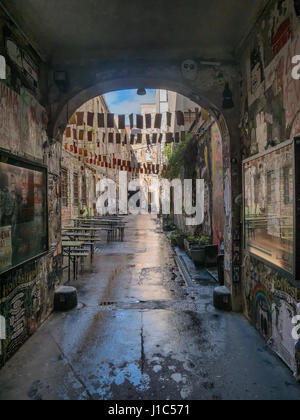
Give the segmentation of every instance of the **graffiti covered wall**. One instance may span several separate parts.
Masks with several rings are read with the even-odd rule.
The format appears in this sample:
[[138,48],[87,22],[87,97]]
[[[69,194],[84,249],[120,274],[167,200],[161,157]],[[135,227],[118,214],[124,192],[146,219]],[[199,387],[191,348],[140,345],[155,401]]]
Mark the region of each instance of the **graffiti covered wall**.
[[[0,367],[2,367],[5,363],[34,332],[49,315],[53,308],[54,289],[60,281],[62,262],[60,233],[61,229],[60,178],[60,155],[61,151],[60,144],[55,142],[49,143],[46,131],[47,127],[47,115],[45,110],[31,94],[26,89],[21,88],[19,93],[1,82],[0,87],[0,147],[14,155],[21,158],[25,157],[33,163],[44,163],[48,168],[48,194],[49,252],[41,258],[35,259],[0,275],[0,315],[4,317],[6,322],[6,340],[1,340],[0,357]],[[10,241],[6,240],[7,247]]]
[[[258,24],[241,56],[241,64],[243,73],[242,92],[242,113],[240,126],[241,130],[242,154],[244,159],[267,150],[289,139],[300,131],[300,83],[292,78],[292,57],[300,53],[300,24],[293,1],[285,0],[274,0],[266,10]],[[245,310],[246,315],[252,322],[261,334],[294,371],[296,367],[295,360],[295,343],[292,337],[292,317],[297,314],[297,304],[300,300],[299,290],[293,286],[285,275],[252,257],[244,251],[243,277]]]
[[220,131],[216,122],[211,129],[211,150],[212,172],[212,211],[213,243],[218,245],[220,252],[223,245],[224,247],[224,227],[225,223],[224,206],[224,189],[223,185],[224,181],[223,164],[223,150],[222,139]]

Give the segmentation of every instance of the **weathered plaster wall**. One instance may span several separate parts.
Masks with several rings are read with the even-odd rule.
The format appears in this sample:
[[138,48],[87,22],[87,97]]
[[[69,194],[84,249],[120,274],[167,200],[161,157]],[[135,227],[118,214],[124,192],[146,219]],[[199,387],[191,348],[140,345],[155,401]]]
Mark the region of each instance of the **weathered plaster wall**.
[[[35,331],[52,311],[54,290],[56,286],[60,281],[61,269],[60,208],[60,161],[61,147],[59,143],[49,141],[47,134],[48,119],[46,110],[41,104],[43,95],[42,78],[42,65],[19,35],[10,31],[9,24],[0,16],[0,53],[7,58],[7,79],[0,83],[0,148],[4,149],[19,157],[25,157],[33,163],[42,163],[48,166],[48,181],[49,251],[46,256],[34,260],[4,274],[0,275],[0,314],[6,318],[6,327],[7,339],[1,341],[0,354],[0,368]],[[5,33],[10,38],[14,39],[22,52],[29,55],[40,75],[36,83],[25,70],[17,54],[9,56],[5,44]]]
[[211,243],[218,245],[219,251],[224,250],[224,231],[225,227],[224,204],[224,185],[223,162],[223,145],[221,133],[217,124],[209,117],[205,123],[198,138],[198,142],[197,161],[195,171],[195,177],[204,180],[205,187],[204,206],[204,220],[201,226],[191,227],[185,225],[185,218],[182,216],[174,216],[175,223],[182,231],[188,235],[207,236],[211,241]]
[[[256,25],[255,29],[243,48],[243,53],[241,57],[242,75],[242,114],[240,126],[242,131],[241,135],[243,159],[249,157],[287,140],[300,133],[300,83],[292,78],[292,57],[300,53],[300,22],[295,12],[294,1],[286,0],[274,0]],[[286,361],[295,372],[295,344],[291,334],[293,326],[291,322],[293,316],[297,315],[297,305],[300,301],[299,289],[290,284],[288,279],[282,274],[244,253],[243,263],[244,309],[246,315],[278,354]]]

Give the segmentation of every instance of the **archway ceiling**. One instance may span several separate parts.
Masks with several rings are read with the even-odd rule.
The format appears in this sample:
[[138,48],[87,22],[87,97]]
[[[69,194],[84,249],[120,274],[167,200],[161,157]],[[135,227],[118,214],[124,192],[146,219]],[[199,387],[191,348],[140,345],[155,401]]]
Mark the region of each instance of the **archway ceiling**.
[[104,60],[123,59],[145,59],[149,60],[197,58],[223,60],[231,59],[235,49],[246,35],[267,1],[268,0],[206,0],[149,0],[145,1],[137,0],[24,0],[2,0],[2,3],[32,42],[46,59],[58,64],[73,60],[95,57],[100,57]]

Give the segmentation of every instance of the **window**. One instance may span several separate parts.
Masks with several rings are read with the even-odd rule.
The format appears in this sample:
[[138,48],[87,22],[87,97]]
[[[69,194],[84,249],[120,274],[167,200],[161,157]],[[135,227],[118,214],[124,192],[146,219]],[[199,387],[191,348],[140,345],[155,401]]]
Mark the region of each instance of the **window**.
[[61,181],[62,205],[65,207],[69,206],[68,205],[68,171],[64,169],[62,169],[61,172]]
[[160,102],[168,102],[168,91],[166,90],[160,90]]
[[79,207],[79,183],[78,174],[73,173],[73,201],[74,207]]
[[25,262],[44,254],[48,249],[48,226],[47,203],[47,170],[43,167],[18,158],[7,153],[0,152],[0,279],[3,273]]

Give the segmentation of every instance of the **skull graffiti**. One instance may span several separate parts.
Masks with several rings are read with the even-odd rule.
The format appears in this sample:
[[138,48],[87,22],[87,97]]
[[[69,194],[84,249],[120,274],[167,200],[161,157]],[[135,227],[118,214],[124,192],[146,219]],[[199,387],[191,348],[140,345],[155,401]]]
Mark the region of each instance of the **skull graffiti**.
[[183,77],[187,80],[195,81],[197,79],[198,69],[198,64],[193,60],[185,60],[182,64],[182,73]]

